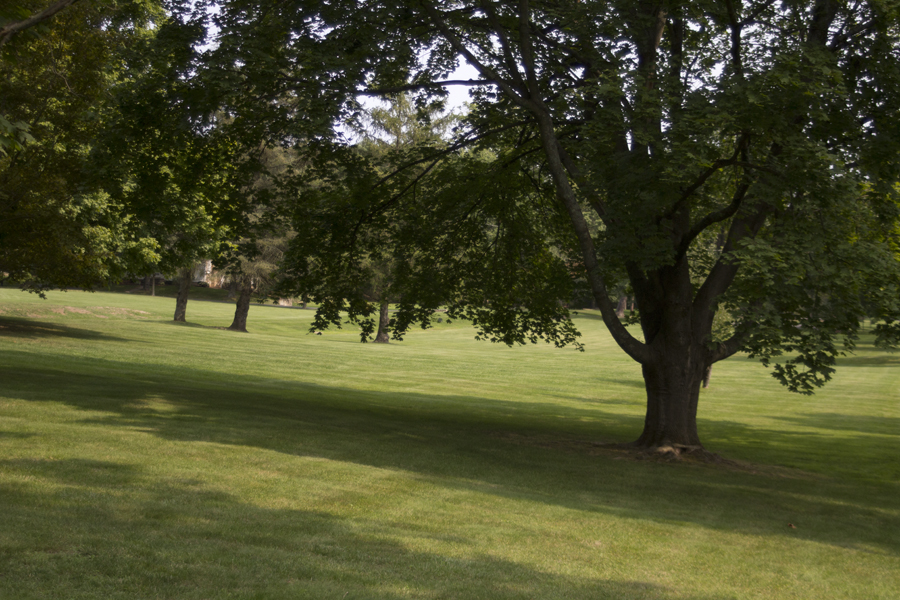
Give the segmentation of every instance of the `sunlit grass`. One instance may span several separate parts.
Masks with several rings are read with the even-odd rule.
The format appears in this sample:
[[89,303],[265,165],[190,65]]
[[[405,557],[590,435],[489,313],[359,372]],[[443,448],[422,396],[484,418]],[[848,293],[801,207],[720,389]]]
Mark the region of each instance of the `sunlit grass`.
[[541,346],[509,348],[476,341],[465,323],[442,324],[389,345],[360,344],[355,329],[307,335],[312,310],[252,307],[246,335],[228,331],[233,305],[205,302],[189,303],[187,326],[172,324],[173,299],[122,294],[51,293],[46,302],[14,290],[0,292],[0,598],[617,598],[630,599],[833,598],[895,598],[900,585],[900,357],[861,344],[827,388],[811,398],[788,394],[757,364],[740,357],[715,366],[712,387],[701,395],[700,430],[707,447],[735,463],[706,465],[637,460],[597,444],[636,438],[643,418],[641,370],[615,348],[590,310],[578,317],[587,352]]

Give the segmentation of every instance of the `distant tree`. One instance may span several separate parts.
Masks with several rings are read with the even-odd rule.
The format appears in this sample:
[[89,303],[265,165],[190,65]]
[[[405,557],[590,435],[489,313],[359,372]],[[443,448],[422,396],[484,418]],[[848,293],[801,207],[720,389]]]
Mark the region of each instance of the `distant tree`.
[[[384,105],[369,109],[357,115],[350,126],[359,140],[356,150],[375,176],[388,177],[392,171],[415,155],[444,148],[451,128],[459,116],[441,111],[441,106],[416,106],[407,95],[401,93],[388,98]],[[393,287],[398,269],[406,268],[402,258],[393,253],[389,230],[379,232],[379,241],[369,240],[364,244],[373,251],[360,255],[360,268],[368,274],[360,280],[359,297],[373,305],[371,313],[361,314],[359,320],[352,310],[349,318],[362,323],[362,342],[372,339],[377,343],[388,343],[391,337],[390,332],[391,323],[389,305],[399,298]],[[305,292],[321,303],[343,302],[341,291],[320,285],[314,285],[307,280]],[[316,180],[312,186],[312,194],[328,185]],[[313,326],[321,329],[328,325],[328,320],[317,320]],[[314,257],[321,248],[313,249],[304,244],[305,251]],[[373,183],[372,196],[378,195],[378,183]],[[326,211],[334,210],[335,205],[320,205]],[[301,229],[304,224],[295,220],[294,226]],[[316,232],[308,231],[310,238],[315,240]],[[361,189],[351,192],[366,195],[366,191]],[[419,192],[428,193],[423,187]]]
[[233,321],[228,330],[247,332],[247,321],[251,299],[255,295],[263,299],[269,297],[274,290],[277,282],[276,272],[281,263],[288,240],[286,236],[275,238],[266,238],[258,240],[253,245],[254,251],[252,255],[244,254],[233,264],[228,273],[229,280],[235,284],[238,290],[237,303]]
[[218,256],[222,244],[242,223],[246,216],[240,192],[248,177],[241,160],[242,150],[223,125],[223,118],[213,98],[194,88],[188,80],[188,73],[196,67],[200,56],[199,46],[205,35],[205,21],[177,12],[159,28],[154,37],[134,49],[132,59],[139,76],[117,87],[115,96],[117,117],[101,131],[93,157],[94,169],[109,195],[126,208],[142,235],[156,240],[158,256],[155,266],[160,272],[176,273],[179,282],[174,321],[184,321],[194,266],[201,261]]

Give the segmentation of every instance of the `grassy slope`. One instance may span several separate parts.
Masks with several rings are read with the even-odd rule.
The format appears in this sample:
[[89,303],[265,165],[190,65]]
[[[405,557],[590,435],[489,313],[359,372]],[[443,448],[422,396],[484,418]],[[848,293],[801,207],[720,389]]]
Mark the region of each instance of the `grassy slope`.
[[615,349],[595,315],[580,316],[587,352],[532,346],[513,349],[472,341],[472,331],[459,322],[412,334],[400,345],[362,345],[353,331],[305,335],[312,311],[253,306],[247,335],[226,331],[233,308],[227,304],[192,302],[188,308],[189,326],[172,325],[173,300],[116,294],[54,293],[46,302],[10,289],[0,294],[0,598],[599,598],[718,599],[745,598],[895,598],[900,585],[900,374],[898,357],[861,345],[826,390],[810,398],[789,395],[755,363],[739,358],[715,366],[712,388],[701,396],[701,435],[710,449],[747,464],[747,469],[633,460],[596,446],[596,442],[629,440],[640,431],[643,392],[638,367]]

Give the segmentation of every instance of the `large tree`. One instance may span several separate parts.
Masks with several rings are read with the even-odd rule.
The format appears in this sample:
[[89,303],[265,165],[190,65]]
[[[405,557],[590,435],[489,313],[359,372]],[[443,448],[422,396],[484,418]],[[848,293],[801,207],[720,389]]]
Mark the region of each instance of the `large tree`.
[[[158,1],[136,0],[114,4],[86,2],[68,8],[47,24],[29,29],[5,28],[7,32],[21,31],[0,48],[0,273],[24,287],[39,291],[55,286],[91,287],[100,282],[122,276],[129,269],[140,269],[155,259],[155,241],[137,232],[128,211],[104,191],[103,186],[91,173],[91,153],[98,135],[116,112],[111,100],[112,90],[131,76],[126,50],[150,36],[153,22],[163,17]],[[38,16],[48,3],[22,0],[13,11],[27,21],[30,12]]]
[[109,194],[132,215],[137,229],[158,243],[158,257],[153,270],[177,275],[178,283],[174,321],[185,322],[188,297],[196,265],[219,254],[223,240],[241,229],[247,217],[246,205],[239,191],[247,179],[240,160],[241,150],[223,126],[213,96],[189,84],[189,76],[197,67],[201,52],[198,47],[205,38],[205,19],[175,10],[147,42],[133,49],[133,68],[137,75],[115,89],[116,118],[105,126],[98,138],[93,156],[94,173]]
[[[542,337],[562,343],[575,339],[564,311],[549,298],[567,299],[573,279],[586,279],[613,339],[642,367],[647,393],[647,413],[639,447],[701,447],[696,421],[700,385],[709,366],[742,350],[774,366],[773,374],[794,392],[809,393],[829,379],[841,344],[851,349],[863,317],[874,318],[879,342],[896,343],[900,316],[900,266],[895,254],[900,144],[900,29],[897,1],[859,0],[678,2],[561,0],[505,2],[453,0],[288,2],[263,9],[243,0],[228,3],[222,20],[224,40],[254,39],[242,49],[235,43],[234,65],[253,65],[253,98],[302,97],[314,121],[324,121],[329,103],[353,111],[358,96],[420,91],[423,101],[445,94],[448,86],[472,85],[472,110],[455,143],[429,156],[413,157],[390,177],[374,177],[336,148],[315,147],[321,171],[334,164],[369,193],[305,194],[297,215],[347,225],[324,230],[321,254],[312,262],[296,251],[294,273],[301,278],[313,268],[347,274],[370,230],[420,218],[416,229],[392,236],[410,263],[397,328],[418,320],[427,325],[438,302],[468,312],[487,337],[509,342]],[[623,276],[628,278],[639,308],[640,334],[619,321],[609,288]],[[713,319],[721,306],[739,317],[728,340],[713,340]],[[471,81],[446,79],[462,60],[478,72]],[[320,203],[325,196],[342,209],[342,216]],[[429,201],[416,192],[431,184]]]

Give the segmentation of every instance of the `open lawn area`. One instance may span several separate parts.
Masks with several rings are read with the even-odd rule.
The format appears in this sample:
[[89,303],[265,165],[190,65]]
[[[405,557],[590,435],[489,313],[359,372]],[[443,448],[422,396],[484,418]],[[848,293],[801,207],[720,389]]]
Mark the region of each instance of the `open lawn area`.
[[174,299],[112,293],[50,292],[46,301],[16,290],[0,289],[0,598],[46,599],[404,599],[900,599],[900,355],[877,350],[864,338],[854,354],[842,359],[833,383],[812,397],[789,394],[758,363],[739,356],[714,366],[711,388],[701,393],[699,431],[708,449],[729,460],[718,463],[655,460],[603,445],[635,439],[642,429],[644,394],[639,367],[615,347],[598,316],[586,310],[577,317],[586,352],[543,345],[512,348],[473,340],[473,329],[458,322],[411,333],[401,344],[361,344],[354,329],[307,335],[312,310],[253,306],[246,335],[228,331],[233,304],[190,301],[187,326],[171,323]]

